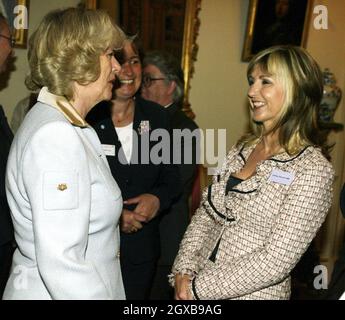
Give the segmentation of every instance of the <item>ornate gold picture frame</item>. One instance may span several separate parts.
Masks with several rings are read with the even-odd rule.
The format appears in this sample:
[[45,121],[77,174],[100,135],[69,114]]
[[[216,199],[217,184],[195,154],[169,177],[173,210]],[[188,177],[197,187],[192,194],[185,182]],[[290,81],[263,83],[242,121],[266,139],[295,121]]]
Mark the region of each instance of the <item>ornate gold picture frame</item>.
[[278,45],[291,44],[304,47],[306,46],[309,22],[311,13],[312,1],[308,0],[250,0],[248,12],[247,28],[245,36],[242,57],[242,61],[248,61],[258,52],[273,45]]

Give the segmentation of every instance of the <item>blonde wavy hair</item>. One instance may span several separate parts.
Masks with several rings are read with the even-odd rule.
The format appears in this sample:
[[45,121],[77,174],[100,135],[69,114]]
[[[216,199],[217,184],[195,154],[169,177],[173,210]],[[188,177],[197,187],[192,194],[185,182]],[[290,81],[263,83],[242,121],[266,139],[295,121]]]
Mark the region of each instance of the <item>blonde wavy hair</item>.
[[282,85],[284,89],[285,97],[279,117],[271,131],[264,133],[262,123],[251,121],[252,132],[240,139],[239,144],[244,142],[252,144],[258,141],[263,135],[278,131],[280,144],[288,154],[295,154],[307,145],[312,145],[321,147],[325,154],[327,154],[324,137],[318,129],[318,114],[323,92],[323,78],[322,73],[317,63],[307,51],[299,47],[293,46],[274,46],[258,53],[250,62],[247,69],[247,75],[248,79],[255,67],[274,76]]
[[29,45],[28,56],[30,71],[25,81],[27,87],[32,91],[36,91],[46,85],[49,91],[54,94],[64,96],[70,100],[73,96],[73,89],[72,84],[74,81],[82,85],[88,84],[97,80],[100,74],[100,55],[104,53],[107,49],[122,48],[123,43],[125,36],[121,29],[114,24],[109,16],[106,12],[99,10],[89,10],[78,8],[68,8],[50,12],[43,19],[38,28],[30,38]]

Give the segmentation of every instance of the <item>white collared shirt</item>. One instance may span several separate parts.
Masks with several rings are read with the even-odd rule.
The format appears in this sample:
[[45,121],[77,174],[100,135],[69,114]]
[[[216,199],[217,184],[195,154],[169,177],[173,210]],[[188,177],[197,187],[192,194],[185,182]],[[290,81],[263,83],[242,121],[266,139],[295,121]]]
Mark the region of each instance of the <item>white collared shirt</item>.
[[116,133],[117,131],[118,138],[121,143],[123,151],[128,163],[130,163],[131,158],[132,154],[133,138],[133,122],[128,125],[123,127],[115,127]]

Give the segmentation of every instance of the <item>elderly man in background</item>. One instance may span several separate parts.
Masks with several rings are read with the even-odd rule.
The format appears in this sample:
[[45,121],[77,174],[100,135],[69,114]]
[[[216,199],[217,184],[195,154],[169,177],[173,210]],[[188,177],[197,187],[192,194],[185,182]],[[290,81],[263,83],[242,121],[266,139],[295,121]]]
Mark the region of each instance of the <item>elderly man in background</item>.
[[[173,298],[173,290],[169,287],[167,278],[177,252],[181,240],[189,222],[189,209],[188,200],[192,190],[193,183],[197,168],[196,163],[197,145],[196,138],[191,139],[192,136],[198,136],[198,127],[193,120],[186,116],[182,109],[184,90],[184,83],[183,72],[177,59],[169,53],[165,52],[154,51],[149,53],[144,57],[143,66],[143,82],[141,94],[143,98],[157,103],[163,106],[168,111],[171,121],[171,127],[174,131],[188,129],[186,131],[188,138],[182,141],[180,149],[179,144],[174,141],[174,152],[180,152],[182,156],[178,165],[182,182],[183,192],[179,198],[171,208],[162,218],[160,224],[161,246],[161,256],[157,266],[157,270],[151,295],[151,299],[160,299],[164,300]],[[190,152],[191,157],[183,153],[185,149]]]
[[[13,229],[5,192],[5,173],[7,160],[10,147],[13,137],[13,135],[7,121],[5,114],[1,105],[0,106],[0,299],[2,296],[3,292],[8,276],[11,263],[12,251]],[[13,39],[6,19],[0,12],[0,74],[3,74],[6,70],[9,59],[12,55]]]

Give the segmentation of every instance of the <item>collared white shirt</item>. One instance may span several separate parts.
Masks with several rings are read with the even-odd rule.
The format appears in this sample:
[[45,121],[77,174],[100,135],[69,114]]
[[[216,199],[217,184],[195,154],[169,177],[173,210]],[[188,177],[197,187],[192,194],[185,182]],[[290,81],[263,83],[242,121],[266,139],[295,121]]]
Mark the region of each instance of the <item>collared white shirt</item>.
[[132,154],[133,140],[133,122],[128,125],[123,127],[115,127],[116,133],[117,131],[118,138],[121,143],[123,150],[125,156],[128,163],[130,163],[131,158]]

